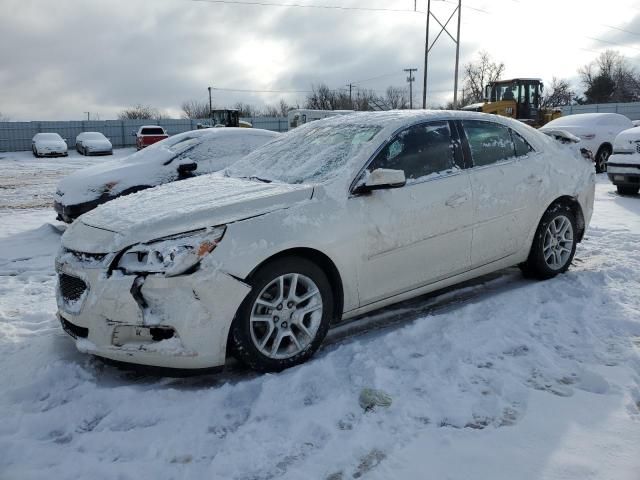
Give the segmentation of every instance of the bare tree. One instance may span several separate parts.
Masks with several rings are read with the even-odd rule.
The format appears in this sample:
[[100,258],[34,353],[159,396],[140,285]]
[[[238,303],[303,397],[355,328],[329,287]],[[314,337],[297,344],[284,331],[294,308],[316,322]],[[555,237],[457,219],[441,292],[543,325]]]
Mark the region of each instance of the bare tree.
[[486,51],[481,51],[477,60],[469,63],[464,66],[464,80],[465,88],[469,93],[464,102],[468,104],[479,102],[483,100],[485,86],[491,82],[499,80],[504,71],[505,67],[504,62],[496,63]]
[[280,111],[278,107],[273,105],[266,105],[262,111],[262,115],[264,116],[271,117],[276,117],[280,116]]
[[282,116],[287,116],[288,112],[295,107],[290,106],[284,99],[280,99],[279,106],[279,115]]
[[557,107],[569,105],[576,96],[575,92],[572,90],[568,81],[564,79],[560,79],[553,77],[551,85],[545,89],[547,90],[542,97],[541,102],[541,107],[546,108]]
[[233,107],[239,111],[239,117],[254,117],[258,115],[259,111],[256,107],[250,104],[241,102],[237,102]]
[[136,106],[127,108],[123,110],[118,114],[118,119],[123,120],[148,119],[159,120],[165,117],[159,110],[153,107],[147,105],[137,104]]
[[5,115],[0,112],[0,122],[5,122],[10,121],[10,117],[9,117]]
[[196,100],[189,100],[182,103],[181,107],[183,112],[182,117],[186,119],[206,119],[210,117],[209,103]]
[[583,84],[585,88],[585,99],[587,103],[630,102],[640,100],[640,77],[621,54],[613,50],[606,50],[590,63],[578,69]]
[[350,96],[347,91],[340,89],[332,90],[325,84],[321,84],[317,86],[312,86],[312,92],[306,96],[305,108],[323,110],[355,110],[364,111],[383,108],[387,108],[385,100],[379,97],[374,90],[358,89]]
[[409,108],[409,96],[408,92],[406,88],[402,88],[390,86],[385,90],[385,103],[389,108],[394,109],[405,109]]

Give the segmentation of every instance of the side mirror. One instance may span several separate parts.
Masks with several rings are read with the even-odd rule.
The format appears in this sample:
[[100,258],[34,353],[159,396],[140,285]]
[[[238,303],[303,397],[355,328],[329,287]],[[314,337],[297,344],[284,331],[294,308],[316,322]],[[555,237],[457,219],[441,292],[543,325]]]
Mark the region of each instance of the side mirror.
[[178,165],[177,171],[179,176],[179,178],[187,178],[193,176],[193,172],[197,169],[197,164],[195,163],[184,163],[186,164],[182,164]]
[[368,193],[374,190],[397,188],[404,186],[406,183],[405,171],[401,170],[378,168],[369,173],[356,187],[353,193],[359,194]]

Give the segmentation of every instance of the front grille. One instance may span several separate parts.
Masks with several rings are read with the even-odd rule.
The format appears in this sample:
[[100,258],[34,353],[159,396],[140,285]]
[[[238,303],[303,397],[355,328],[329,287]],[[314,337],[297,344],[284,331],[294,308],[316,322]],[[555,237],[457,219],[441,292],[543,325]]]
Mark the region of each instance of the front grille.
[[106,254],[100,254],[80,252],[72,250],[65,249],[65,253],[69,253],[73,255],[77,260],[84,262],[99,261],[103,260],[106,256]]
[[61,316],[60,319],[63,329],[70,335],[75,338],[87,338],[88,334],[88,329],[83,327],[78,326],[68,321]]
[[86,283],[82,280],[76,277],[65,274],[59,274],[59,286],[62,296],[65,301],[73,302],[79,300],[83,294],[87,289]]
[[609,162],[606,164],[610,167],[618,167],[640,169],[640,164],[634,163],[633,164],[629,163],[617,163],[619,162],[613,163]]

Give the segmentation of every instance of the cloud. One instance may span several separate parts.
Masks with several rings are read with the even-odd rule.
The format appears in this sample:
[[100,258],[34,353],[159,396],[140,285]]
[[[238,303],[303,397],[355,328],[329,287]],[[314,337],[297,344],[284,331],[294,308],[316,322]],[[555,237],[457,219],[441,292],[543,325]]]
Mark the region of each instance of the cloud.
[[[383,92],[388,85],[407,86],[404,68],[418,67],[413,93],[421,104],[424,46],[425,15],[410,13],[373,12],[225,5],[185,0],[90,1],[82,0],[3,0],[3,14],[0,18],[0,110],[14,119],[81,119],[86,111],[113,119],[122,108],[141,102],[178,116],[181,102],[191,99],[207,100],[207,87],[256,90],[309,90],[312,84],[326,83],[333,88],[346,88],[347,83],[363,80],[357,87]],[[498,60],[506,61],[508,75],[549,77],[571,74],[594,53],[570,54],[590,42],[580,37],[588,29],[579,21],[562,23],[563,47],[570,55],[561,56],[556,52],[557,37],[536,37],[538,17],[558,0],[540,0],[540,8],[530,9],[507,0],[477,4],[489,13],[464,9],[460,67],[484,48]],[[455,49],[444,34],[430,55],[428,97],[429,105],[442,105],[452,98]],[[283,97],[292,103],[303,103],[305,94],[233,92],[214,89],[214,104],[228,107],[239,101],[255,104],[274,103]],[[631,45],[638,37],[604,27],[590,35],[613,42]],[[623,12],[614,18],[612,12],[605,21],[632,31],[640,31],[640,15],[635,15],[629,23],[622,22]],[[521,37],[522,24],[508,20],[525,9],[528,28],[536,38]],[[433,1],[439,15],[447,18],[453,5]],[[322,3],[363,6],[362,0],[316,1]],[[396,0],[394,8],[413,8],[411,0]],[[366,6],[390,6],[382,0],[370,0]],[[585,19],[588,13],[578,12]]]

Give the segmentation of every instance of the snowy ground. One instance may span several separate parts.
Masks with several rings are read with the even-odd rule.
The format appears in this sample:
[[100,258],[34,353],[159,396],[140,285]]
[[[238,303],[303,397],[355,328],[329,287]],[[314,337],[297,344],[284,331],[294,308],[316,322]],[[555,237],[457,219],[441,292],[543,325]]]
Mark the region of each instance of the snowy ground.
[[[55,320],[53,257],[61,234],[47,223],[55,217],[48,204],[58,176],[103,158],[84,159],[71,153],[70,159],[34,159],[25,154],[0,154],[0,280],[0,479],[169,479],[273,479],[504,479],[583,479],[640,480],[640,197],[621,198],[602,175],[599,179],[594,219],[569,273],[548,282],[526,281],[513,268],[441,295],[406,303],[334,331],[331,342],[310,363],[276,375],[256,375],[237,367],[222,375],[174,379],[153,377],[114,368],[79,353]],[[357,403],[362,387],[383,388],[394,400],[389,408],[363,412]]]

